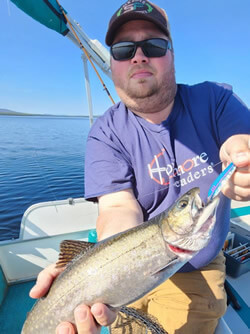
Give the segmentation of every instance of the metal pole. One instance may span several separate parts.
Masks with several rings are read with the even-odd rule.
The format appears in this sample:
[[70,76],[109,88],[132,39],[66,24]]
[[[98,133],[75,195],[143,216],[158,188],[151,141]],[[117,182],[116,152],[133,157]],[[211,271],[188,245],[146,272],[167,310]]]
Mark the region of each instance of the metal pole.
[[82,53],[82,57],[84,68],[85,84],[87,97],[89,113],[89,117],[90,125],[91,127],[93,124],[93,107],[91,93],[90,83],[89,79],[88,66],[87,62],[88,60],[84,53],[83,55]]

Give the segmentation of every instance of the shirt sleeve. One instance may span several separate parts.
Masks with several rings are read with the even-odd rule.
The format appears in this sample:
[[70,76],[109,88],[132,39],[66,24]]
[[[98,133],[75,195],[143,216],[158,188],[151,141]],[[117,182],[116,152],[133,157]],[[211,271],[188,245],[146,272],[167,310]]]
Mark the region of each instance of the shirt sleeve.
[[216,121],[220,144],[224,143],[226,139],[233,135],[240,134],[250,134],[250,111],[248,108],[233,91],[226,88],[221,87],[217,90],[216,107],[217,112],[216,115],[217,119]]
[[110,129],[101,122],[97,122],[91,130],[87,140],[85,162],[85,198],[89,200],[96,201],[97,197],[102,195],[127,189],[132,187],[134,180],[134,173],[128,158],[125,153],[123,148],[118,139]]

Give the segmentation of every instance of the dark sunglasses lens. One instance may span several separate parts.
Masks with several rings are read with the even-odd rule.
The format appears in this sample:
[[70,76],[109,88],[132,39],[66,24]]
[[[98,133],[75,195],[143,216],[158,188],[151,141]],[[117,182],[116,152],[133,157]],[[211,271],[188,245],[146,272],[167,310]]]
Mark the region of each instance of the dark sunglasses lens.
[[115,60],[126,60],[131,59],[134,57],[137,46],[141,47],[145,56],[150,57],[161,57],[165,55],[167,51],[169,41],[164,39],[158,38],[154,38],[139,42],[120,42],[111,46],[111,54]]
[[133,56],[135,50],[135,46],[134,43],[126,42],[122,42],[115,44],[112,46],[111,47],[111,53],[114,59],[117,60],[124,60],[131,59]]
[[145,42],[142,47],[144,54],[148,57],[161,57],[165,55],[167,51],[168,47],[168,41],[163,39],[152,39],[145,41]]

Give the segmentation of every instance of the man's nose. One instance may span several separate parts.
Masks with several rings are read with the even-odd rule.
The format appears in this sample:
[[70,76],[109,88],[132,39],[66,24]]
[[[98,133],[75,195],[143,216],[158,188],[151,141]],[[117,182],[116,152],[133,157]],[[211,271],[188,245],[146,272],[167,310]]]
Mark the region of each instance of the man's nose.
[[141,47],[138,47],[134,56],[131,60],[131,61],[133,64],[142,63],[148,63],[148,57],[144,55],[143,51],[142,51]]

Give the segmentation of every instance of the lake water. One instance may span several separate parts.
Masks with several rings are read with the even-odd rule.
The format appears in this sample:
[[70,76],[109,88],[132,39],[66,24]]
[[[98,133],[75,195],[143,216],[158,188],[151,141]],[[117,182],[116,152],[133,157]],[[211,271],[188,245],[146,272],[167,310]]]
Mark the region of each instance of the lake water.
[[22,215],[29,206],[35,203],[54,200],[66,199],[70,197],[84,197],[84,155],[87,136],[90,128],[88,119],[82,118],[40,117],[0,116],[0,240],[12,239],[18,237]]

